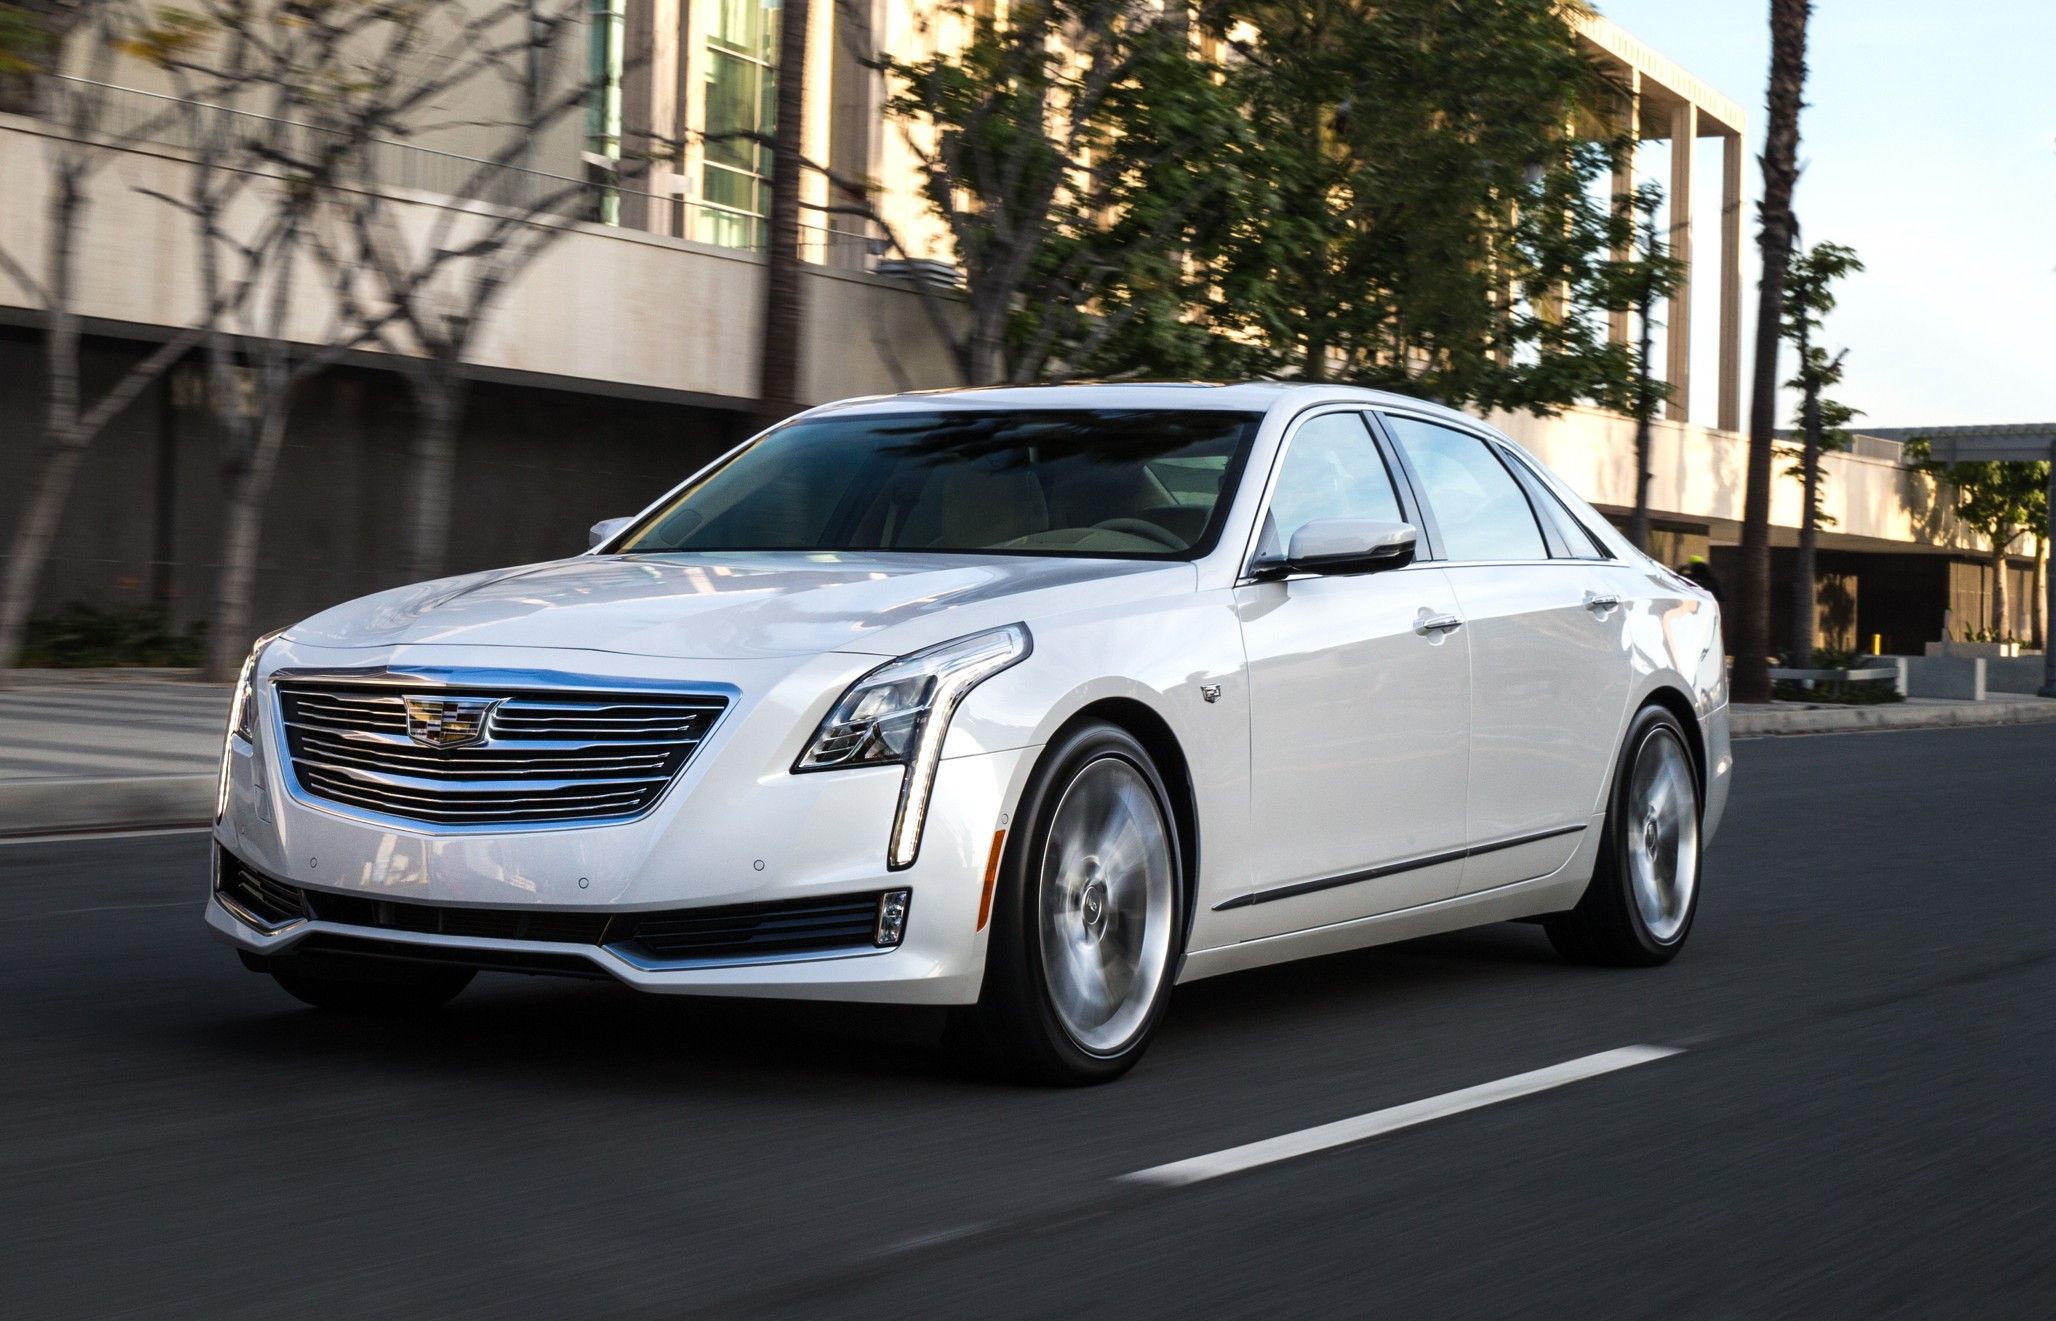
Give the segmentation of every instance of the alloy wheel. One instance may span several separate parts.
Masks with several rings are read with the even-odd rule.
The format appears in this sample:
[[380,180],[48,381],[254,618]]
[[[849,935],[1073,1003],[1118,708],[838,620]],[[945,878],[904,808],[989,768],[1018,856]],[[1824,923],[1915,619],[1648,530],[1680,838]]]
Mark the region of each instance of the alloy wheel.
[[1700,864],[1698,791],[1689,754],[1671,729],[1659,727],[1650,732],[1638,750],[1626,798],[1624,823],[1630,889],[1649,936],[1663,945],[1675,940],[1691,912]]
[[1159,802],[1144,774],[1123,756],[1105,754],[1083,765],[1062,793],[1052,819],[1039,873],[1039,947],[1051,1007],[1064,1030],[1080,1048],[1097,1055],[1116,1055],[1143,1027],[1168,969],[1174,910],[1174,856],[1169,829]]

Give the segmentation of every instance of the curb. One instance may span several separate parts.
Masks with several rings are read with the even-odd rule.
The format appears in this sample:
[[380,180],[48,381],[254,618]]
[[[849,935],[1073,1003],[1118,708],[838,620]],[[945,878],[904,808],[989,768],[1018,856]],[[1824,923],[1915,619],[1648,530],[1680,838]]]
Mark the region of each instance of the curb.
[[81,831],[206,825],[212,818],[218,778],[210,773],[81,779],[43,779],[0,782],[0,837],[20,837]]
[[[217,782],[213,773],[121,777],[0,781],[0,838],[101,830],[204,826],[212,819]],[[2056,700],[2031,699],[2000,702],[1967,702],[1945,706],[1798,707],[1791,709],[1729,707],[1731,736],[1740,739],[1815,734],[2056,722]]]
[[2030,699],[1998,702],[1963,702],[1948,706],[1883,705],[1863,707],[1800,707],[1789,710],[1729,707],[1731,737],[1746,738],[1867,731],[1990,726],[2056,721],[2056,700]]

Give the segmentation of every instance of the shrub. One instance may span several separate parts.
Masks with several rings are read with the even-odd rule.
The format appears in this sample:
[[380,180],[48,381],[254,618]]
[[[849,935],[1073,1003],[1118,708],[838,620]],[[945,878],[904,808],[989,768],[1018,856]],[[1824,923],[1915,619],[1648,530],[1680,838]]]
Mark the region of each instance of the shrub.
[[203,663],[205,624],[195,624],[179,633],[161,607],[102,609],[76,601],[55,614],[32,617],[28,622],[21,662],[22,666],[66,668],[147,666],[160,667],[192,667]]

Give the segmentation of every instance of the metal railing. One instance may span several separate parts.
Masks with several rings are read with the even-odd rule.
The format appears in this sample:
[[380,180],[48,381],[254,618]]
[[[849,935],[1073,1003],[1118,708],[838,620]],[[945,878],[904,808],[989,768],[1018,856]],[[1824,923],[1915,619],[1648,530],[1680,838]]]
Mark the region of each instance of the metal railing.
[[[690,196],[683,175],[662,162],[616,161],[585,154],[581,176],[384,137],[349,144],[338,128],[67,75],[50,75],[43,118],[56,125],[87,124],[96,139],[112,147],[152,146],[196,156],[237,143],[285,175],[298,163],[310,169],[327,153],[349,152],[348,174],[353,182],[634,229],[742,251],[762,251],[763,219]],[[873,223],[852,218],[835,226],[802,225],[802,256],[834,267],[869,271],[890,249]],[[660,172],[674,185],[658,191],[641,184]]]

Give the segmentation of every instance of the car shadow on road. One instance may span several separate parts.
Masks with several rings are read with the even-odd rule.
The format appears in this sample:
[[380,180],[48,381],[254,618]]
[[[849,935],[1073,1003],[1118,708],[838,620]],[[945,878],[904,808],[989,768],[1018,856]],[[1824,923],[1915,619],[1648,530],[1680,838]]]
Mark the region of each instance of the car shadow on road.
[[[488,975],[441,1012],[410,1018],[359,1017],[305,1009],[254,977],[235,1009],[195,1026],[213,1049],[278,1065],[578,1080],[613,1092],[625,1087],[668,1093],[760,1095],[765,1087],[892,1084],[918,1091],[989,1087],[995,1079],[947,1051],[944,1011],[901,1007],[651,996],[608,984]],[[1544,972],[1561,975],[1561,965],[1536,927],[1505,925],[1327,956],[1196,982],[1178,988],[1168,1029],[1179,1038],[1179,1053],[1231,1050],[1252,1029],[1273,1040],[1322,1017],[1405,1016],[1415,1007],[1448,1004],[1452,994],[1500,995]]]
[[1488,998],[1507,995],[1539,978],[1560,979],[1566,967],[1535,924],[1504,923],[1263,967],[1180,986],[1173,1006],[1179,1031],[1204,1033],[1225,1024],[1286,1025],[1313,1017],[1357,1017],[1368,1011],[1396,1016],[1425,1005],[1447,1006],[1453,996]]

